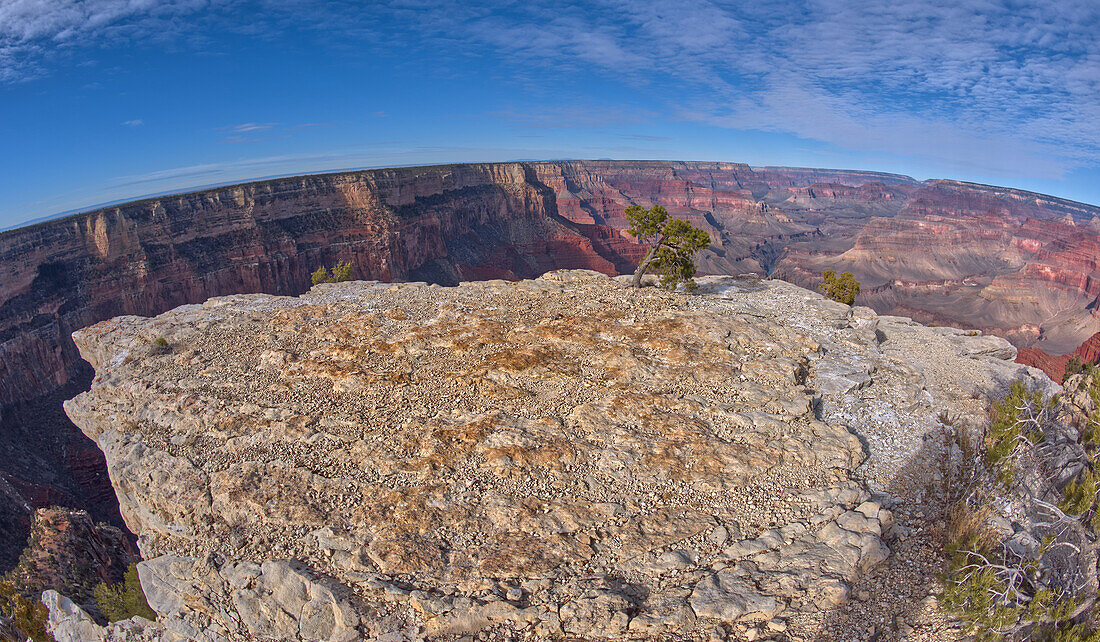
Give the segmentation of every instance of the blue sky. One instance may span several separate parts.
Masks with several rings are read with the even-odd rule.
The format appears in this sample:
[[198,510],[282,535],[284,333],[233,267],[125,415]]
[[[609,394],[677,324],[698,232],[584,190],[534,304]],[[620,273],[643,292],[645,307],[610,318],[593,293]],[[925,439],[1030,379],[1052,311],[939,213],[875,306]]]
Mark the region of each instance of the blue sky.
[[355,167],[544,158],[692,159],[889,171],[923,178],[953,178],[1024,188],[1100,205],[1100,1],[1031,0],[723,2],[604,1],[583,3],[398,1],[394,2],[301,2],[293,0],[0,0],[0,228],[78,207],[171,190],[273,175]]

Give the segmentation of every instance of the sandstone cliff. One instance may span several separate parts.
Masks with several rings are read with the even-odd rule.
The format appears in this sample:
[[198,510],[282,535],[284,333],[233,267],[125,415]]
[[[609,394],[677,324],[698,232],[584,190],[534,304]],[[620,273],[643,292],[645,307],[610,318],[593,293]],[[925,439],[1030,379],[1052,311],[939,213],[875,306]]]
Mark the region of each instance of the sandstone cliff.
[[778,634],[841,640],[888,619],[942,640],[957,634],[927,601],[940,563],[929,477],[944,455],[933,436],[939,412],[979,421],[989,397],[1018,376],[1052,387],[1042,374],[1010,362],[1016,351],[1003,339],[920,324],[834,303],[782,281],[706,278],[697,297],[633,288],[595,272],[572,270],[522,282],[487,281],[446,288],[424,284],[347,283],[318,286],[302,297],[232,296],[181,307],[152,319],[125,315],[75,333],[76,344],[97,372],[90,391],[65,404],[69,416],[103,449],[126,523],[140,537],[142,585],[159,618],[97,627],[61,595],[46,595],[58,639],[98,636],[134,639],[444,639],[472,633],[489,638],[745,639]]
[[1022,363],[1042,369],[1056,382],[1061,384],[1066,374],[1066,366],[1072,358],[1076,358],[1083,364],[1100,364],[1100,331],[1084,342],[1071,353],[1063,355],[1052,355],[1036,348],[1026,348],[1019,351],[1018,360]]

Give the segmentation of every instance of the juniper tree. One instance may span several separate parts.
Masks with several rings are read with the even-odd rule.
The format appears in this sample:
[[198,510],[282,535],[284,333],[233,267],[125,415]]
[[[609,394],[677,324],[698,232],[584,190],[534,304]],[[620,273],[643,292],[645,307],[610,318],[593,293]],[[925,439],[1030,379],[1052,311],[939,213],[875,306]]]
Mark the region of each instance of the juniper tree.
[[352,266],[349,262],[340,261],[332,268],[331,272],[323,265],[310,275],[313,285],[324,283],[334,283],[343,282],[351,280],[350,274]]
[[838,277],[835,270],[825,270],[823,274],[823,281],[819,286],[820,291],[828,298],[845,304],[852,305],[860,291],[860,284],[851,272],[845,272]]
[[662,206],[656,205],[649,209],[633,205],[625,209],[625,216],[630,224],[629,233],[639,241],[651,246],[634,273],[633,287],[641,287],[642,276],[648,271],[660,274],[662,287],[673,288],[682,281],[688,289],[693,289],[696,270],[693,255],[709,246],[710,238],[705,231],[682,219],[670,219],[667,210]]

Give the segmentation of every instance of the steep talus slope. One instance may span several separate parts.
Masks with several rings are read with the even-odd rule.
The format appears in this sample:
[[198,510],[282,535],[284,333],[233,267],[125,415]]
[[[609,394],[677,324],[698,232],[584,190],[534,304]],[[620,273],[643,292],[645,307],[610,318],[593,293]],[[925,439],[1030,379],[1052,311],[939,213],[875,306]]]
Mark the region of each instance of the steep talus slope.
[[[97,372],[90,391],[65,404],[70,417],[104,450],[127,525],[140,536],[142,585],[159,619],[97,627],[59,595],[46,594],[58,640],[94,635],[132,639],[436,639],[475,634],[481,639],[747,639],[783,631],[793,636],[849,639],[884,617],[905,617],[929,639],[950,639],[958,633],[937,613],[914,610],[935,583],[936,562],[924,512],[936,501],[924,493],[939,453],[929,446],[939,410],[970,417],[1007,381],[1036,374],[1010,361],[1016,351],[1003,339],[933,328],[835,303],[785,282],[709,277],[695,297],[642,288],[589,271],[564,271],[521,282],[486,281],[445,288],[423,284],[347,283],[318,286],[299,298],[241,294],[185,306],[151,319],[125,315],[78,332],[74,338]],[[855,593],[868,595],[855,610],[839,608]]]

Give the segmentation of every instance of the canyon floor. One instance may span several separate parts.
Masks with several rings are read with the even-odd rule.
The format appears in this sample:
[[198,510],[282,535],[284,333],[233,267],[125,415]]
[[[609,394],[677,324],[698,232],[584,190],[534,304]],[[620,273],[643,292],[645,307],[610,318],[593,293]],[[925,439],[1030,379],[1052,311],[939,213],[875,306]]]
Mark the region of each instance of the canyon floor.
[[111,639],[506,639],[956,639],[961,632],[935,608],[942,530],[940,412],[962,421],[982,422],[989,398],[1019,376],[1050,386],[1038,373],[1011,361],[1016,351],[1005,340],[851,308],[781,281],[705,278],[696,296],[627,287],[622,280],[587,271],[562,271],[529,281],[464,283],[458,287],[358,282],[318,286],[300,298],[242,294],[178,308],[154,318],[120,317],[76,333],[76,342],[97,373],[90,391],[65,404],[71,419],[104,450],[125,521],[140,538],[142,584],[158,618],[97,626],[63,597],[47,593],[57,639]]

